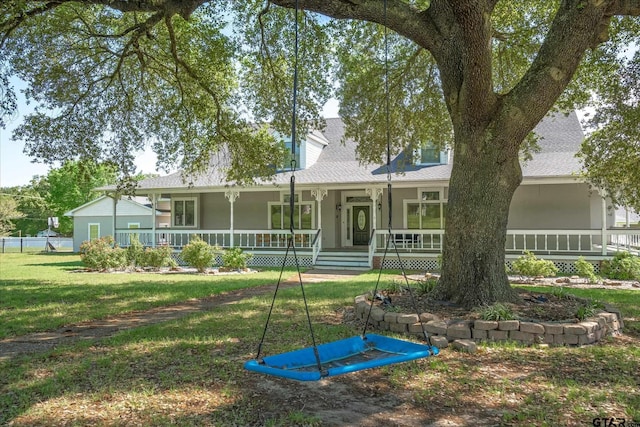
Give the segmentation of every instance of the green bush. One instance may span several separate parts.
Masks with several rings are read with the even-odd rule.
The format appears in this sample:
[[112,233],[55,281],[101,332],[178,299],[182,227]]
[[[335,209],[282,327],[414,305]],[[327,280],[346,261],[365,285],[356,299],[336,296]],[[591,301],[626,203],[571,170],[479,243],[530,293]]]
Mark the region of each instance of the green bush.
[[576,311],[575,316],[578,320],[582,321],[590,317],[593,317],[598,311],[603,309],[604,305],[598,301],[589,300],[584,304],[579,307]]
[[129,265],[135,266],[139,266],[143,264],[144,247],[140,241],[137,234],[133,234],[130,238],[130,244],[126,250],[126,258]]
[[483,307],[480,313],[482,320],[492,321],[511,320],[516,319],[516,316],[510,308],[501,303],[497,303],[490,306]]
[[563,287],[555,287],[551,288],[550,294],[557,298],[562,299],[569,299],[574,297],[574,295],[570,293]]
[[142,257],[141,264],[145,267],[150,267],[156,269],[158,269],[164,266],[172,266],[176,263],[171,257],[172,249],[168,246],[164,245],[153,248],[148,248],[143,252]]
[[430,278],[428,279],[423,281],[419,281],[417,287],[417,294],[420,295],[427,295],[431,293],[435,288],[437,286],[438,280],[434,278]]
[[252,254],[244,253],[242,249],[237,247],[225,250],[222,255],[223,266],[230,269],[243,269],[247,267],[248,261],[252,258]]
[[583,277],[588,279],[589,283],[594,283],[598,282],[600,278],[596,275],[593,264],[587,261],[581,255],[575,263],[576,269],[579,276]]
[[206,268],[211,267],[216,255],[219,250],[218,248],[213,247],[203,240],[198,236],[194,235],[188,244],[184,246],[181,252],[181,257],[189,266],[194,267],[200,272],[205,272]]
[[557,274],[558,270],[552,261],[539,259],[532,253],[525,250],[525,254],[512,263],[512,269],[514,273],[524,276],[532,277],[543,276],[543,277],[554,276]]
[[127,258],[125,249],[114,247],[114,240],[112,236],[106,236],[104,237],[83,242],[80,248],[80,254],[82,262],[90,269],[96,270],[119,269],[124,269],[127,265]]
[[631,254],[627,252],[620,252],[615,255],[613,259],[609,261],[603,261],[602,266],[602,271],[604,275],[611,279],[624,280],[640,280],[640,257]]

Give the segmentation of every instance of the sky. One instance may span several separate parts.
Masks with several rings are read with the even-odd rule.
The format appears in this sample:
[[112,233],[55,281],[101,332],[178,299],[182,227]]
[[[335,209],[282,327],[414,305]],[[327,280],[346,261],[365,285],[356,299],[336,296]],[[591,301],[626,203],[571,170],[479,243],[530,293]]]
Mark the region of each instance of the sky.
[[[27,104],[19,92],[20,87],[25,87],[23,83],[13,81],[14,85],[18,93],[18,111],[9,121],[8,126],[4,129],[0,128],[0,188],[5,187],[21,186],[28,185],[35,175],[46,175],[51,168],[41,163],[33,163],[31,158],[23,153],[24,143],[12,140],[11,136],[14,129],[22,123],[24,117],[33,111],[33,107]],[[136,164],[140,173],[165,173],[156,171],[155,165],[157,156],[150,150],[138,154],[136,158]],[[338,100],[332,99],[325,106],[322,114],[326,117],[338,117]]]
[[[20,141],[13,141],[11,138],[13,130],[21,124],[25,116],[33,111],[33,105],[28,105],[20,92],[20,90],[25,88],[25,83],[13,78],[11,82],[13,84],[18,96],[18,110],[12,117],[7,120],[9,125],[4,129],[0,128],[0,188],[4,187],[23,186],[29,184],[35,175],[46,175],[51,167],[41,163],[34,163],[30,157],[23,153],[24,147],[24,143]],[[156,157],[154,153],[149,151],[137,155],[137,165],[141,173],[156,173],[155,167]],[[52,167],[58,167],[61,165],[56,165]]]

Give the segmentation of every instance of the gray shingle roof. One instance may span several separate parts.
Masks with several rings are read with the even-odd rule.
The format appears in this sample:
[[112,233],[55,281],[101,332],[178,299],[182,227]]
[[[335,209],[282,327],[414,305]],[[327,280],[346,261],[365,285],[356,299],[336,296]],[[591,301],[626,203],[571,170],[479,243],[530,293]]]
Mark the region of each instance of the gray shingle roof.
[[[345,129],[342,120],[338,118],[326,119],[326,128],[320,131],[329,143],[323,150],[317,162],[309,168],[295,172],[297,185],[329,185],[383,183],[387,182],[386,165],[361,165],[355,156],[356,143],[352,140],[342,141]],[[581,169],[579,161],[575,156],[584,137],[577,115],[573,112],[567,115],[561,114],[546,117],[535,129],[536,134],[541,138],[537,141],[542,150],[522,165],[524,178],[570,177]],[[208,173],[184,181],[180,172],[166,176],[147,179],[139,183],[139,189],[169,189],[184,188],[191,184],[191,188],[219,188],[233,184],[226,181],[220,168],[212,167]],[[405,166],[402,173],[393,173],[392,180],[398,183],[408,183],[420,181],[423,186],[425,181],[444,181],[449,180],[452,164],[427,166]],[[259,183],[261,185],[288,184],[290,175],[288,171],[276,175],[273,181]],[[402,153],[392,162],[392,170],[402,161]]]

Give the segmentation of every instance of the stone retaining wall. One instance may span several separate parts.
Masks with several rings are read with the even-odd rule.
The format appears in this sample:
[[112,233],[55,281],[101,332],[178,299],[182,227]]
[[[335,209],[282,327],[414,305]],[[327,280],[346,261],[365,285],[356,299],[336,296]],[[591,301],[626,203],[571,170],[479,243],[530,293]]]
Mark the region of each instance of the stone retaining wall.
[[475,320],[443,320],[430,313],[422,313],[419,318],[417,314],[406,314],[386,311],[375,305],[371,308],[371,303],[365,294],[355,297],[355,311],[358,318],[365,321],[371,309],[369,321],[376,329],[423,336],[423,329],[428,333],[431,345],[441,348],[447,347],[449,343],[456,340],[493,341],[515,341],[527,345],[536,343],[556,346],[593,344],[608,335],[620,333],[623,327],[623,319],[618,309],[608,306],[593,317],[580,322],[534,322],[515,320],[495,321]]

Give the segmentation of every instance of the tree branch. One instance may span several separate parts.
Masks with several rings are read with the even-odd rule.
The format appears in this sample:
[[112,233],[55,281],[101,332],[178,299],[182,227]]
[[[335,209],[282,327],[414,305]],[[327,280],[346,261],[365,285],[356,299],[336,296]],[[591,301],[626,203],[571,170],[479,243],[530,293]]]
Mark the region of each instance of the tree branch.
[[165,17],[165,23],[168,31],[170,42],[170,47],[172,55],[176,64],[180,66],[205,92],[211,96],[216,106],[216,124],[220,132],[224,136],[221,131],[223,129],[222,120],[222,105],[217,94],[212,88],[205,84],[202,80],[192,68],[179,56],[177,46],[177,40],[173,26],[171,22],[171,17]]
[[[435,51],[441,43],[440,34],[433,21],[430,12],[433,5],[437,0],[432,1],[432,6],[425,10],[420,10],[415,6],[400,0],[387,0],[387,12],[386,23],[388,28],[408,38],[429,51]],[[384,12],[385,0],[299,0],[299,7],[306,10],[319,13],[337,19],[354,19],[377,23],[383,25],[385,21]],[[295,8],[295,0],[271,0],[271,2],[282,7]]]
[[613,9],[615,15],[624,16],[640,16],[640,0],[616,0],[614,5],[612,9]]
[[[560,5],[546,38],[531,66],[517,85],[505,96],[503,106],[503,119],[511,120],[514,125],[518,122],[527,124],[523,129],[532,129],[542,119],[565,89],[576,71],[587,49],[593,47],[602,42],[602,27],[608,26],[611,16],[612,1],[601,2],[596,6],[593,1],[567,0]],[[525,135],[514,135],[514,140],[521,140]]]
[[2,49],[9,36],[26,20],[30,18],[44,13],[55,8],[60,5],[63,1],[53,1],[43,4],[39,1],[34,8],[15,16],[11,17],[7,20],[0,23],[0,32],[4,34],[0,42],[0,49]]

